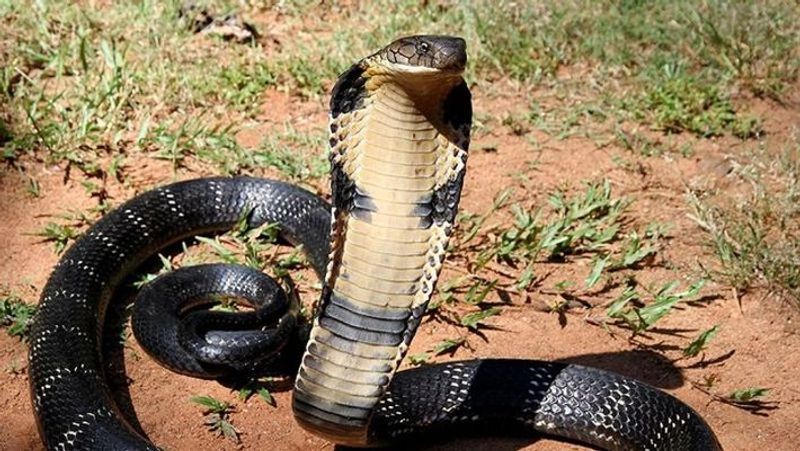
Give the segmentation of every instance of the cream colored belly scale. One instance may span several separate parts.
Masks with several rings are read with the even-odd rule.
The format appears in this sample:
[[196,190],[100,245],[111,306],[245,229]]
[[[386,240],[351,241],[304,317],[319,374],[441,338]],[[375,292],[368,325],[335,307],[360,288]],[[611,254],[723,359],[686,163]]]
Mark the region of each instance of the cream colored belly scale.
[[[374,93],[365,103],[365,108],[341,116],[332,122],[342,132],[333,150],[335,159],[355,185],[356,210],[349,212],[334,211],[335,226],[343,232],[332,244],[332,254],[326,282],[333,295],[345,308],[337,315],[323,310],[317,319],[297,381],[295,397],[314,405],[314,414],[319,420],[351,424],[355,431],[368,422],[367,416],[384,392],[391,375],[404,355],[410,338],[405,333],[408,321],[417,321],[430,297],[441,265],[450,224],[433,224],[430,219],[432,193],[452,176],[458,151],[431,123],[402,90],[390,87]],[[375,319],[354,328],[345,321],[352,310]],[[345,433],[340,427],[333,434],[340,435]]]

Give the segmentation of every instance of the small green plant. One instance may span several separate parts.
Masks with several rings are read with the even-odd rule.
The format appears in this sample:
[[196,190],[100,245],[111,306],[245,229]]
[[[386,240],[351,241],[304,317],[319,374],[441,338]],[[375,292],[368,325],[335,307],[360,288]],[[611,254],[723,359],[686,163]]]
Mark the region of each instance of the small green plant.
[[208,426],[210,430],[233,441],[238,444],[240,441],[239,435],[240,433],[229,420],[230,413],[234,410],[229,403],[218,400],[210,396],[196,396],[190,398],[191,401],[205,408],[205,412],[204,424]]
[[[696,297],[704,285],[706,280],[701,280],[691,285],[688,289],[682,292],[673,293],[679,283],[675,281],[666,284],[652,295],[652,299],[648,302],[643,302],[646,298],[633,287],[627,287],[620,296],[611,303],[606,312],[609,318],[621,321],[632,331],[634,335],[644,332],[652,327],[682,301],[686,301]],[[633,305],[636,301],[641,305]]]
[[226,263],[233,264],[239,263],[239,257],[234,251],[223,245],[220,235],[213,238],[204,237],[200,236],[196,236],[195,239],[199,242],[208,245],[213,250],[216,255]]
[[629,233],[622,244],[621,255],[614,258],[610,265],[610,269],[617,270],[632,267],[655,255],[659,248],[659,241],[663,233],[663,226],[656,223],[649,225],[642,236],[634,230]]
[[582,250],[590,250],[597,249],[609,243],[616,238],[619,228],[620,215],[629,204],[628,200],[624,198],[612,198],[611,187],[609,180],[605,180],[600,184],[586,184],[586,191],[581,195],[567,198],[559,191],[548,198],[549,203],[555,210],[557,217],[544,225],[540,242],[541,248],[549,252],[551,258]]
[[[464,251],[471,250],[473,246],[479,245],[476,240],[484,230],[487,220],[500,210],[505,207],[508,200],[513,192],[511,189],[505,189],[496,195],[490,208],[487,212],[481,215],[469,213],[459,213],[458,220],[461,225],[452,241],[450,251],[462,250]],[[460,230],[467,230],[462,234]]]
[[648,226],[643,236],[634,230],[628,233],[617,252],[607,251],[600,251],[593,256],[592,268],[585,281],[586,289],[592,288],[601,278],[605,270],[614,271],[635,267],[655,255],[660,246],[659,241],[663,232],[663,227],[659,224],[655,223]]
[[762,400],[769,392],[769,389],[760,387],[749,387],[749,388],[734,390],[728,397],[732,402],[744,404]]
[[429,305],[429,310],[435,310],[443,303],[451,304],[457,300],[456,294],[460,292],[463,296],[459,299],[466,304],[477,306],[483,304],[488,294],[497,288],[499,281],[497,278],[487,279],[477,276],[467,274],[449,280],[442,284],[439,290],[439,297],[433,305]]
[[307,149],[323,149],[326,142],[325,138],[326,134],[323,130],[315,130],[309,133],[300,132],[287,123],[282,131],[266,138],[257,149],[251,151],[254,167],[273,167],[294,181],[301,181],[311,178],[318,178],[328,173],[330,169],[328,161],[322,154],[315,157],[307,156],[303,151]]
[[233,65],[227,65],[220,67],[217,75],[218,83],[200,85],[208,87],[207,95],[219,94],[223,96],[229,105],[243,109],[251,115],[257,113],[261,96],[266,87],[275,86],[277,81],[277,76],[274,72],[274,69],[266,60]]
[[56,254],[60,255],[66,248],[69,243],[79,237],[80,233],[70,225],[61,224],[53,222],[48,222],[41,231],[35,233],[36,236],[43,237],[45,242],[53,242]]
[[609,261],[610,257],[606,255],[596,255],[593,259],[593,263],[591,271],[585,282],[586,288],[592,288],[600,279],[602,275],[603,271],[606,267]]
[[711,328],[703,332],[685,348],[683,350],[683,355],[686,357],[694,357],[696,356],[707,347],[708,343],[715,337],[719,330],[719,326],[716,325]]
[[618,127],[614,131],[615,142],[623,148],[636,154],[644,156],[658,156],[664,154],[668,150],[659,140],[649,137],[643,133],[633,132],[628,132]]
[[262,378],[250,381],[241,387],[238,391],[238,395],[241,400],[246,401],[255,394],[266,403],[272,406],[276,406],[276,402],[267,385],[271,382],[270,378]]
[[296,248],[291,252],[278,258],[273,267],[276,276],[281,277],[288,276],[291,270],[296,270],[306,266],[307,262],[302,252],[302,248]]
[[423,365],[429,363],[431,356],[431,354],[427,352],[421,352],[423,353],[408,354],[408,362],[413,366],[418,366]]
[[19,337],[24,340],[27,340],[29,329],[32,323],[38,307],[26,303],[18,296],[12,294],[8,294],[0,297],[0,326],[7,328],[7,333],[11,336]]
[[564,293],[571,289],[574,285],[575,287],[575,282],[570,280],[561,280],[557,282],[556,282],[553,287],[556,292],[560,293]]
[[37,198],[41,196],[41,188],[39,183],[36,179],[32,177],[28,177],[27,180],[26,190],[29,195],[34,198]]
[[446,353],[454,353],[455,351],[466,343],[466,339],[462,337],[452,339],[446,339],[441,341],[434,346],[433,351],[435,355],[438,355]]
[[489,281],[481,278],[476,278],[477,280],[470,284],[463,296],[463,301],[472,305],[478,305],[482,303],[490,292],[495,288],[498,282],[497,278]]
[[513,134],[518,136],[522,136],[526,134],[530,131],[529,125],[525,118],[515,115],[507,114],[509,115],[504,116],[501,123],[509,128]]
[[[473,272],[483,268],[488,262],[495,260],[513,267],[522,262],[528,264],[536,260],[543,252],[549,260],[561,259],[570,254],[596,250],[606,246],[616,239],[620,225],[620,216],[629,203],[626,199],[612,198],[610,182],[606,181],[596,184],[587,184],[585,193],[568,198],[560,191],[549,196],[548,201],[552,209],[552,217],[544,222],[542,210],[532,214],[518,205],[514,205],[510,208],[514,216],[514,224],[508,228],[496,227],[491,231],[497,238],[494,242],[484,246],[474,263]],[[534,279],[533,268],[528,266],[517,282],[519,286],[526,286]],[[474,223],[468,235],[469,240],[474,239],[484,220],[479,218]],[[503,204],[496,201],[490,213]]]
[[302,246],[287,254],[276,257],[274,245],[277,241],[280,227],[276,224],[264,224],[258,227],[250,228],[247,221],[251,211],[247,209],[231,232],[211,238],[198,236],[194,238],[199,242],[209,246],[215,255],[224,262],[234,264],[242,264],[257,269],[264,269],[272,259],[273,267],[276,276],[281,277],[287,275],[289,270],[303,267],[306,262],[302,253]]
[[139,146],[154,147],[161,150],[153,154],[153,158],[171,161],[174,171],[183,165],[186,158],[192,154],[207,158],[215,152],[235,154],[240,150],[233,137],[234,130],[232,125],[226,126],[207,126],[207,118],[201,115],[182,118],[179,124],[162,123],[139,140]]
[[[174,270],[175,268],[171,260],[162,254],[158,253],[158,257],[162,266],[158,273],[148,273],[143,275],[137,280],[132,284],[135,289],[141,289],[145,285],[150,282],[154,280],[161,274]],[[186,246],[184,243],[183,247],[186,252]]]
[[751,115],[747,115],[736,120],[732,125],[731,130],[733,135],[741,139],[749,139],[756,138],[763,134],[763,125],[761,119],[757,116]]
[[500,314],[501,309],[497,307],[492,307],[475,312],[469,313],[461,317],[460,324],[474,331],[478,330],[485,320],[493,316]]
[[432,357],[444,354],[451,354],[455,353],[457,349],[467,344],[467,340],[463,337],[458,337],[460,338],[446,339],[441,341],[432,347],[421,353],[409,354],[408,359],[410,364],[417,366],[429,363]]

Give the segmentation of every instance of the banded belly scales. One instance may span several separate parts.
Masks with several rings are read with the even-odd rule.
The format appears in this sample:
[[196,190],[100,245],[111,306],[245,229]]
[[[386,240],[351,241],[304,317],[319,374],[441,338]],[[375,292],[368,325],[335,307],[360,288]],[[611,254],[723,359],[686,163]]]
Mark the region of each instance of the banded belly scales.
[[[431,42],[442,50],[429,48],[429,41],[396,42],[343,73],[332,92],[330,119],[333,210],[331,250],[320,306],[296,382],[293,405],[300,424],[339,443],[366,444],[367,423],[405,353],[434,290],[454,220],[466,164],[471,120],[471,96],[461,75],[465,62],[464,41],[454,37]],[[409,66],[408,59],[436,51],[452,51],[456,56],[437,66]]]

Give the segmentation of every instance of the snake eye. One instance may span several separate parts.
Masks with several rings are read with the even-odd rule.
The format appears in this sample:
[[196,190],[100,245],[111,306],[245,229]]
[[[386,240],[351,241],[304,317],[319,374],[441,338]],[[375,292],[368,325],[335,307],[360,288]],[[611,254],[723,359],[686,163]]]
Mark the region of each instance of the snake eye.
[[421,42],[418,47],[417,49],[417,53],[421,55],[427,53],[430,49],[430,45],[426,42]]

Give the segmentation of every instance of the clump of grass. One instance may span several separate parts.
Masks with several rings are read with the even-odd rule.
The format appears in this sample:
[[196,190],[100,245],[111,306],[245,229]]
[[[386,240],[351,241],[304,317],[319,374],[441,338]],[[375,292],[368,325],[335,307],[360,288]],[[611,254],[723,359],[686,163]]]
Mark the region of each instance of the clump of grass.
[[[176,124],[166,121],[151,130],[147,128],[149,124],[144,124],[140,132],[141,138],[136,141],[141,147],[159,149],[151,155],[157,159],[161,159],[170,161],[174,169],[184,165],[184,160],[188,157],[194,155],[212,156],[221,154],[226,155],[240,153],[241,151],[233,136],[234,131],[232,125],[224,126],[207,124],[209,118],[201,116],[191,116]],[[229,168],[221,164],[221,169],[226,173],[230,173]],[[212,162],[224,163],[209,157]]]
[[229,403],[218,400],[210,396],[196,396],[190,398],[191,401],[205,408],[205,413],[204,424],[212,431],[233,441],[238,444],[240,441],[239,432],[230,421],[230,414],[234,409]]
[[416,366],[428,363],[432,357],[447,354],[452,355],[460,348],[464,346],[469,347],[468,340],[464,337],[445,339],[437,343],[426,351],[424,352],[409,355],[409,361],[411,364]]
[[642,235],[635,230],[629,232],[622,243],[619,254],[613,258],[610,265],[610,269],[616,270],[633,267],[641,263],[656,254],[660,247],[660,240],[665,232],[663,225],[654,222],[648,225]]
[[[596,183],[587,183],[583,192],[569,196],[559,190],[548,196],[548,207],[529,212],[517,204],[507,206],[512,191],[506,190],[497,195],[491,208],[483,215],[462,214],[459,218],[461,225],[453,241],[452,250],[456,256],[470,254],[464,260],[468,273],[443,282],[440,286],[438,298],[428,307],[438,315],[447,315],[440,308],[452,305],[456,300],[481,308],[452,318],[456,322],[471,329],[477,330],[482,321],[500,312],[501,308],[487,301],[495,293],[505,302],[509,302],[511,293],[519,294],[530,290],[532,286],[541,284],[548,276],[536,273],[535,266],[539,263],[562,263],[589,256],[594,261],[586,281],[586,290],[593,288],[605,274],[634,268],[649,261],[658,252],[665,227],[657,223],[649,224],[642,233],[636,230],[624,231],[625,223],[624,212],[630,204],[630,199],[613,196],[610,182],[604,180]],[[500,211],[510,211],[515,222],[489,226],[489,220]],[[575,282],[564,280],[555,285],[555,290],[566,299],[575,288]],[[567,307],[565,303],[554,306],[554,311],[561,311]]]
[[592,269],[586,280],[586,288],[592,288],[598,282],[605,271],[618,271],[630,268],[634,268],[652,258],[660,248],[660,240],[664,232],[664,227],[658,223],[651,223],[641,236],[636,230],[629,231],[616,251],[598,251],[593,257]]
[[671,63],[666,63],[656,71],[656,74],[648,77],[647,87],[641,95],[630,102],[623,101],[622,108],[631,111],[639,119],[652,123],[653,127],[668,133],[689,132],[702,137],[718,136],[728,132],[742,138],[754,137],[761,133],[761,122],[752,116],[738,115],[724,86],[719,85],[716,81],[705,80],[690,74],[681,66]]
[[780,99],[788,83],[797,78],[800,65],[798,58],[798,40],[800,36],[797,5],[789,1],[743,2],[712,1],[699,8],[688,8],[685,21],[700,50],[697,57],[713,62],[713,67],[734,77],[743,86],[755,94]]
[[562,257],[567,254],[588,250],[597,249],[606,245],[616,238],[620,227],[620,216],[629,204],[629,199],[612,197],[611,186],[609,180],[605,180],[600,184],[586,184],[586,191],[582,194],[568,199],[560,191],[548,197],[548,203],[554,208],[556,217],[548,222],[542,229],[540,245],[542,249],[548,252],[550,259]]
[[247,58],[232,64],[219,66],[215,65],[212,70],[218,71],[207,79],[193,79],[192,83],[197,83],[196,89],[200,92],[202,96],[211,98],[218,97],[227,105],[244,113],[249,117],[253,117],[260,111],[261,103],[261,96],[266,88],[278,86],[279,76],[275,68],[267,61],[256,58]]
[[43,229],[35,233],[35,235],[42,237],[44,241],[54,243],[55,252],[60,255],[66,248],[70,242],[75,240],[80,236],[80,232],[70,225],[62,224],[54,222],[48,222],[43,228]]
[[[586,289],[593,288],[605,273],[635,268],[651,260],[661,247],[660,241],[665,231],[664,225],[656,223],[649,224],[643,232],[632,230],[624,232],[626,222],[623,215],[630,202],[627,198],[613,196],[610,183],[606,180],[596,183],[587,183],[583,192],[569,196],[558,190],[548,197],[548,207],[530,213],[519,205],[505,206],[512,192],[507,190],[498,194],[489,210],[482,215],[464,214],[459,219],[462,225],[455,237],[452,250],[457,254],[468,252],[476,253],[478,257],[465,259],[468,273],[444,282],[439,289],[440,295],[430,309],[438,308],[442,303],[451,304],[460,294],[460,300],[469,305],[482,305],[490,293],[525,292],[535,283],[541,283],[546,276],[536,275],[535,264],[543,262],[557,263],[588,256],[592,258],[592,267],[586,279]],[[507,208],[513,214],[514,222],[509,225],[487,225],[490,217]],[[575,284],[571,282],[558,291],[565,292]]]
[[695,298],[705,284],[705,280],[701,280],[691,285],[687,290],[676,293],[674,291],[680,283],[675,281],[666,284],[656,291],[646,296],[639,292],[633,287],[629,287],[616,299],[609,306],[605,314],[611,319],[618,320],[632,331],[635,336],[651,328],[681,302],[689,301]]
[[[514,217],[514,224],[508,227],[494,227],[492,231],[493,242],[484,244],[475,262],[475,269],[480,269],[493,259],[514,267],[521,263],[534,262],[543,254],[547,260],[559,260],[568,255],[601,248],[615,239],[618,233],[620,216],[629,203],[626,199],[612,197],[610,184],[607,180],[600,183],[588,184],[584,193],[569,198],[559,191],[550,195],[548,201],[551,211],[550,217],[545,221],[541,210],[532,213],[517,205],[510,207]],[[459,242],[462,246],[473,240],[485,221],[487,217],[473,217],[466,220],[472,222],[468,236]],[[497,201],[493,210],[497,210],[502,203]]]
[[765,416],[767,412],[778,409],[778,401],[770,401],[766,399],[770,392],[769,388],[755,386],[734,390],[726,394],[722,394],[711,390],[719,380],[717,373],[712,374],[704,376],[701,383],[692,383],[696,388],[710,396],[713,400],[745,410],[753,414],[758,415]]
[[276,402],[268,387],[270,382],[272,382],[271,378],[257,378],[249,381],[239,388],[237,392],[240,399],[246,401],[253,396],[257,394],[262,401],[272,406],[276,406]]
[[298,131],[289,124],[285,124],[284,130],[273,135],[267,136],[257,149],[251,152],[254,167],[272,167],[287,175],[291,180],[300,181],[322,177],[329,172],[329,162],[322,151],[312,157],[302,151],[310,149],[324,149],[327,135],[321,129],[306,133]]
[[739,166],[735,171],[743,188],[739,195],[726,195],[714,196],[710,193],[689,192],[689,202],[693,212],[691,216],[709,236],[709,244],[716,258],[716,265],[707,269],[711,277],[742,292],[759,285],[764,285],[800,302],[800,246],[800,223],[798,219],[800,195],[800,141],[796,137],[792,147],[783,150],[775,157],[762,148],[753,153],[746,164]]
[[242,215],[236,227],[227,234],[215,236],[214,238],[196,237],[198,241],[210,247],[216,257],[227,263],[236,264],[242,264],[259,270],[264,269],[271,263],[274,274],[278,277],[283,277],[288,275],[289,270],[305,267],[306,262],[299,248],[285,254],[278,255],[276,245],[280,230],[277,224],[264,224],[254,228],[249,226],[247,222],[249,211]]
[[501,309],[497,307],[490,307],[488,308],[473,312],[463,315],[460,320],[460,324],[472,330],[477,331],[487,318],[501,314]]
[[19,337],[20,339],[27,340],[29,330],[37,310],[37,306],[25,303],[19,296],[12,294],[0,295],[0,327],[7,327],[7,333],[11,336]]
[[659,156],[667,152],[669,148],[661,143],[660,140],[652,138],[640,132],[629,132],[617,126],[614,131],[614,139],[617,144],[623,148],[636,154],[644,156]]
[[264,140],[254,148],[246,148],[239,145],[233,137],[233,130],[227,128],[219,133],[199,135],[192,139],[203,145],[174,147],[184,153],[188,150],[199,159],[215,164],[219,171],[225,174],[245,174],[262,169],[274,168],[291,180],[298,182],[322,177],[329,172],[329,164],[322,152],[309,154],[307,149],[323,149],[325,144],[324,133],[320,130],[309,132],[300,132],[287,123],[283,130],[265,135]]
[[708,344],[717,334],[719,330],[719,326],[716,325],[711,328],[704,331],[684,349],[682,353],[686,357],[695,357],[706,348]]
[[718,87],[708,83],[701,83],[696,78],[682,74],[680,70],[675,70],[669,65],[664,67],[665,76],[663,80],[651,88],[644,96],[642,109],[652,113],[654,126],[669,133],[688,131],[704,137],[720,135],[736,120],[735,112],[728,98],[721,93]]
[[739,389],[732,392],[728,397],[732,401],[736,403],[744,403],[742,404],[750,403],[763,398],[769,393],[769,389],[761,387],[750,387],[745,389]]

